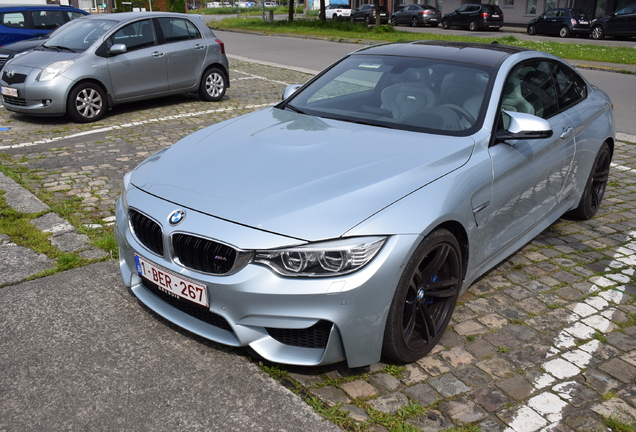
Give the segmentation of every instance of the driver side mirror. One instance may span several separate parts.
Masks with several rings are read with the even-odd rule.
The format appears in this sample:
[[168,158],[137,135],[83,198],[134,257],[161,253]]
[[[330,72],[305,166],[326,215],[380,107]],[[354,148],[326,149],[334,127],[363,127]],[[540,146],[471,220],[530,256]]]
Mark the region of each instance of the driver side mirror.
[[286,87],[282,95],[282,100],[284,100],[288,98],[299,89],[302,85],[300,84],[294,84]]
[[549,122],[544,119],[531,114],[502,110],[504,129],[497,132],[496,137],[496,142],[505,142],[509,140],[516,140],[539,139],[548,138],[553,135],[553,131]]
[[127,48],[125,44],[116,44],[112,46],[109,51],[109,54],[114,55],[118,55],[127,52]]

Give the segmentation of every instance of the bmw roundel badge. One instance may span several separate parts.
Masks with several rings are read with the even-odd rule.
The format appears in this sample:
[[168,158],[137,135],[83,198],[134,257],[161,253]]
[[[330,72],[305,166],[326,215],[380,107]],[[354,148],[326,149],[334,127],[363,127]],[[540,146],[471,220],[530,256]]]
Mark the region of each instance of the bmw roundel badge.
[[185,218],[185,211],[179,210],[175,210],[177,211],[172,212],[169,217],[169,223],[172,225],[176,225],[183,221]]

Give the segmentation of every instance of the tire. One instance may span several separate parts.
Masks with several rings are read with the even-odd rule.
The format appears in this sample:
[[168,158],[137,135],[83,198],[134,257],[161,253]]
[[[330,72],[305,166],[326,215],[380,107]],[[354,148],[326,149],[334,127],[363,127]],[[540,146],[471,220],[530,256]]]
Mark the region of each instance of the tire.
[[535,25],[529,25],[527,29],[527,33],[530,35],[536,35],[536,29]]
[[462,257],[459,244],[456,238],[446,229],[437,229],[431,233],[421,242],[405,267],[390,306],[383,342],[383,355],[401,362],[412,362],[418,360],[432,350],[441,338],[452,315],[456,304],[463,275]]
[[108,107],[106,92],[97,84],[86,82],[78,85],[72,89],[68,97],[66,110],[68,115],[74,122],[81,123],[85,123],[97,121],[103,118]]
[[474,31],[478,30],[478,26],[476,21],[475,20],[471,20],[469,24],[469,29],[470,31]]
[[442,28],[445,29],[450,29],[450,22],[447,20],[442,20]]
[[396,17],[391,17],[390,21],[392,26],[397,27],[398,25],[398,23]]
[[367,16],[369,15],[365,16],[364,21],[365,24],[369,25],[371,21],[369,16]]
[[605,36],[605,32],[603,27],[600,25],[598,25],[592,28],[591,35],[592,39],[598,40],[602,40]]
[[201,99],[205,101],[218,101],[222,100],[226,92],[228,85],[226,76],[220,69],[213,67],[206,70],[202,76],[200,83],[198,92]]
[[566,38],[570,36],[570,32],[568,28],[569,27],[564,26],[560,28],[559,32],[559,36],[562,38]]
[[413,17],[411,21],[411,27],[418,27],[419,25],[418,19],[415,17]]
[[597,212],[601,204],[606,187],[608,182],[611,158],[611,152],[608,144],[604,142],[597,155],[586,183],[582,197],[577,208],[567,213],[566,216],[578,220],[586,220],[592,218]]
[[350,18],[350,22],[353,23],[355,22],[355,19],[353,15],[351,15]]

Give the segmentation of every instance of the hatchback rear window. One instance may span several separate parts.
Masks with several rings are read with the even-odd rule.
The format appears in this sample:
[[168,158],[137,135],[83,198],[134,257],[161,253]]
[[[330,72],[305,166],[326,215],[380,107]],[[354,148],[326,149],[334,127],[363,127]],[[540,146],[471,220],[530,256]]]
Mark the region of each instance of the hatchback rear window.
[[572,12],[573,17],[579,19],[583,19],[583,20],[587,19],[587,17],[584,11],[580,9],[573,9]]
[[501,9],[497,6],[484,6],[484,7],[488,13],[493,14],[502,14],[502,13]]

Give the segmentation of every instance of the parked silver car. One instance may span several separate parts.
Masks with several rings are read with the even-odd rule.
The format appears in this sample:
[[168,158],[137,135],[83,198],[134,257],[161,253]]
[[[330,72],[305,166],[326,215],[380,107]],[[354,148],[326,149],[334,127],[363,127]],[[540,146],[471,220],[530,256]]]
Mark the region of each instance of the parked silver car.
[[357,50],[301,86],[289,87],[281,104],[210,126],[153,155],[124,178],[124,189],[115,209],[122,279],[143,304],[172,322],[207,339],[233,346],[247,346],[269,361],[301,365],[320,365],[346,360],[350,368],[378,362],[382,354],[403,362],[413,362],[428,353],[439,341],[451,318],[458,297],[481,275],[519,249],[563,215],[584,220],[594,216],[603,198],[615,143],[612,107],[609,98],[559,58],[545,53],[502,45],[441,42],[415,42],[378,45]]
[[67,114],[75,122],[92,122],[102,118],[107,110],[118,104],[180,93],[197,91],[203,100],[220,101],[230,84],[228,63],[223,44],[204,23],[200,16],[158,12],[132,12],[128,13],[94,15],[72,21],[58,31],[39,47],[29,52],[17,55],[4,66],[0,79],[0,83],[4,106],[10,111],[32,115],[51,116]]

